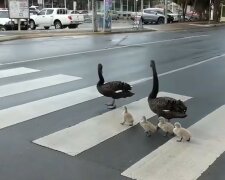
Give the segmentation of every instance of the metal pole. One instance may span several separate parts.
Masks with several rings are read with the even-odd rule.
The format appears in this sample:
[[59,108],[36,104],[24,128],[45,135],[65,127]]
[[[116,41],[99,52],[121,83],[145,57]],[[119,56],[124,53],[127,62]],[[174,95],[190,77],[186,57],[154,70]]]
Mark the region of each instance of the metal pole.
[[172,14],[174,11],[174,3],[172,1]]
[[65,8],[67,7],[66,0],[64,0],[64,4]]
[[143,12],[143,0],[141,0],[141,12]]
[[96,7],[96,0],[92,0],[92,18],[93,32],[97,32],[98,31],[97,26],[97,22],[96,18],[97,14]]
[[44,3],[42,4],[44,9],[45,5],[45,1],[43,0],[42,2]]
[[139,0],[136,0],[136,2],[135,6],[136,10],[135,9],[136,13],[136,19],[137,17],[137,1]]
[[127,19],[128,17],[128,9],[129,11],[128,7],[129,3],[128,5],[128,0],[127,1],[127,10],[126,15],[127,13]]
[[18,31],[20,31],[21,30],[20,19],[18,19]]
[[103,24],[103,32],[105,32],[105,21],[106,15],[105,17],[106,14],[105,9],[106,11],[105,6],[105,0],[104,1],[104,11]]
[[90,11],[90,0],[88,0],[88,14]]
[[167,0],[165,0],[165,9],[164,7],[165,11],[165,24],[167,24]]
[[53,0],[52,1],[52,9],[53,7]]
[[211,14],[211,0],[209,2],[209,17],[208,24],[210,24]]

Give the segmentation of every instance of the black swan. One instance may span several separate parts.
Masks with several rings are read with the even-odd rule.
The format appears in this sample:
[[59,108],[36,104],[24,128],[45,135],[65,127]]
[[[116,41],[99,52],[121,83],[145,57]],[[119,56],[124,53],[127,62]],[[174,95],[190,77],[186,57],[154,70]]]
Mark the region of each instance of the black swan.
[[160,117],[161,116],[169,120],[173,118],[184,118],[188,115],[186,115],[187,108],[184,103],[180,100],[177,100],[173,98],[169,97],[157,97],[157,96],[159,89],[158,75],[157,74],[155,63],[152,59],[150,65],[151,69],[152,67],[153,75],[153,87],[151,92],[148,97],[148,102],[150,109]]
[[102,64],[98,64],[98,72],[99,80],[97,84],[97,89],[99,92],[101,94],[107,97],[111,97],[113,99],[112,103],[108,104],[106,104],[110,110],[116,108],[115,101],[115,99],[130,97],[134,95],[134,93],[130,91],[132,88],[130,85],[124,82],[118,81],[114,81],[105,83],[102,72],[102,68],[103,68]]

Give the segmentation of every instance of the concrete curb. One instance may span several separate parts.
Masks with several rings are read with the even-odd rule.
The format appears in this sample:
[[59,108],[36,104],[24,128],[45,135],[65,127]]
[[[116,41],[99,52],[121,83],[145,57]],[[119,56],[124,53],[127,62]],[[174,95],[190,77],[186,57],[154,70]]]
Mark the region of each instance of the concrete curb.
[[155,31],[157,30],[150,29],[136,30],[130,29],[129,31],[127,30],[121,31],[107,32],[73,32],[56,32],[38,33],[20,34],[16,35],[4,36],[1,37],[0,35],[0,42],[13,40],[24,39],[38,38],[45,37],[52,37],[69,36],[74,36],[91,35],[103,35],[118,34],[133,33],[137,33],[150,32]]
[[19,36],[18,35],[15,35],[11,36],[1,36],[0,38],[0,42],[9,41],[19,39]]
[[159,30],[161,29],[159,29],[156,31],[161,32],[166,32],[181,31],[185,31],[193,29],[205,28],[209,28],[216,27],[225,26],[225,23],[221,24],[185,24],[190,26],[187,28],[177,27],[179,28],[164,29]]

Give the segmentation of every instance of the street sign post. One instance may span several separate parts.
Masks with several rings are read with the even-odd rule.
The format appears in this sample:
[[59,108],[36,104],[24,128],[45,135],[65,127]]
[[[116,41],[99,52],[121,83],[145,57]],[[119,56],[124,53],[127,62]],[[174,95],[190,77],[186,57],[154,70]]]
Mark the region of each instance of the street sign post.
[[112,0],[104,0],[104,11],[103,26],[103,31],[106,32],[106,31],[110,32],[111,30],[111,24],[112,16],[111,18],[112,4]]
[[29,19],[29,4],[28,0],[8,0],[9,10],[9,18],[14,19],[18,19],[18,29],[20,32],[20,19]]

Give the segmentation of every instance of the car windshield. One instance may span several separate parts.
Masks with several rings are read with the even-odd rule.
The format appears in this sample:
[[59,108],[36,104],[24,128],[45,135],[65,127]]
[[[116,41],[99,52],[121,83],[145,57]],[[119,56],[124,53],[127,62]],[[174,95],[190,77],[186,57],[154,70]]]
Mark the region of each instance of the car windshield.
[[9,16],[8,11],[0,11],[0,18],[9,18]]

